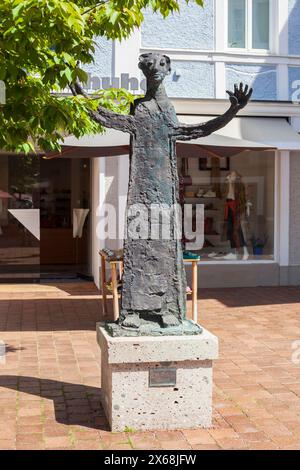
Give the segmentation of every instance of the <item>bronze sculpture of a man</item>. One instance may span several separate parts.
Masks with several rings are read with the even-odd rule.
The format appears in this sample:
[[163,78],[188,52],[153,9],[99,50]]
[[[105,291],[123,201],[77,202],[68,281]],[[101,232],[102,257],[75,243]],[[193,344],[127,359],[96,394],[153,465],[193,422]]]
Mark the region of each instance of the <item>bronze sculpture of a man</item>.
[[[147,53],[140,56],[139,66],[147,80],[147,90],[144,97],[136,100],[129,115],[120,115],[101,107],[97,112],[91,112],[91,116],[99,123],[106,127],[129,133],[131,137],[130,154],[130,169],[127,208],[127,228],[131,221],[132,215],[131,208],[141,205],[150,211],[152,206],[163,207],[174,207],[179,203],[176,149],[176,140],[185,141],[210,135],[230,122],[242,108],[246,106],[253,91],[242,84],[234,87],[234,92],[228,92],[231,105],[223,115],[204,123],[187,125],[179,123],[175,110],[166,93],[163,81],[171,71],[170,59],[166,56],[158,53]],[[164,240],[162,236],[151,238],[151,222],[146,236],[142,229],[140,238],[135,232],[134,236],[127,230],[124,243],[124,268],[122,284],[121,311],[118,325],[110,331],[117,334],[129,332],[136,334],[172,334],[171,331],[178,332],[186,322],[186,282],[181,243],[177,234],[182,222],[178,220],[178,212],[174,209],[170,214],[170,238]],[[201,332],[200,327],[190,326],[182,329],[183,333],[194,334]],[[72,89],[76,93],[84,93],[80,85],[76,84]]]

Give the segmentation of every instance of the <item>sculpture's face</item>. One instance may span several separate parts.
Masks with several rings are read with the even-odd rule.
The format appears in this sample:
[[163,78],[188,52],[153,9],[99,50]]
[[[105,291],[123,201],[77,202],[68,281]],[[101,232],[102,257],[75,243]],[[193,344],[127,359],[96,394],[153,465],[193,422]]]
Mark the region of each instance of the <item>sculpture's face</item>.
[[160,54],[156,53],[147,53],[140,56],[139,67],[142,71],[148,80],[150,80],[154,83],[158,84],[162,82],[166,76],[170,74],[171,70],[170,59],[165,55]]

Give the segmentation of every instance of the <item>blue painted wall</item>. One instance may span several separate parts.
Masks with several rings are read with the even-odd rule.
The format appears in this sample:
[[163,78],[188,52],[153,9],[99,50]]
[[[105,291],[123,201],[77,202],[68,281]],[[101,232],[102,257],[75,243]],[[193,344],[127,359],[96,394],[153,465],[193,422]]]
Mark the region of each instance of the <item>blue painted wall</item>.
[[[172,71],[166,82],[166,86],[167,92],[170,97],[197,98],[214,98],[215,94],[214,89],[214,64],[204,62],[188,61],[172,61]],[[178,73],[180,70],[180,76],[176,76],[176,72]]]
[[229,89],[233,89],[234,84],[242,82],[253,87],[254,90],[252,99],[257,100],[277,100],[277,82],[276,67],[268,66],[252,65],[230,64],[226,65],[226,87]]
[[289,22],[288,26],[289,30],[289,53],[291,54],[300,55],[300,0],[289,0]]
[[[206,0],[204,10],[193,3],[186,5],[184,0],[180,0],[182,7],[181,14],[175,14],[164,21],[160,15],[149,10],[145,11],[145,21],[142,27],[142,46],[151,48],[176,49],[214,50],[214,0]],[[195,98],[215,98],[215,72],[213,63],[194,61],[172,61],[173,72],[166,82],[168,94],[172,97]],[[227,87],[231,88],[235,82],[243,81],[255,87],[253,98],[257,100],[277,100],[277,84],[276,67],[263,65],[232,64],[226,65],[226,79]],[[113,76],[112,64],[113,58],[113,42],[98,37],[94,64],[86,65],[85,69],[92,75],[100,78]],[[300,0],[289,0],[289,53],[300,55]],[[292,83],[296,80],[300,80],[300,67],[289,67],[289,98],[292,99],[292,95],[295,91],[292,87]],[[173,74],[177,68],[182,72],[178,78]],[[118,83],[111,83],[112,86],[118,86]]]
[[203,9],[193,2],[187,5],[184,0],[180,0],[181,8],[181,14],[175,14],[164,20],[160,14],[155,14],[148,9],[145,13],[145,21],[142,26],[142,46],[147,47],[173,48],[180,49],[197,49],[210,50],[214,48],[214,0],[205,0],[205,8]]
[[96,44],[94,58],[94,63],[89,64],[84,66],[85,70],[92,75],[98,76],[102,78],[103,77],[112,77],[112,67],[113,47],[113,43],[105,38],[100,37],[96,39]]

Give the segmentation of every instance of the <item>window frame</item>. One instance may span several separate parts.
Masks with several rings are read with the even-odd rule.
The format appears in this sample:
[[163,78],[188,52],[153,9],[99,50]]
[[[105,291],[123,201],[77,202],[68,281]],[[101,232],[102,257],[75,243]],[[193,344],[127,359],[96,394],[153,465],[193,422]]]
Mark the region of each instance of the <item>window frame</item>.
[[273,42],[272,25],[274,25],[274,0],[269,0],[269,49],[258,49],[252,47],[253,31],[253,0],[245,0],[246,4],[245,32],[245,47],[243,48],[229,47],[229,0],[226,0],[226,15],[227,13],[226,22],[226,49],[231,52],[243,53],[247,53],[251,52],[257,54],[267,54],[271,53],[274,48]]

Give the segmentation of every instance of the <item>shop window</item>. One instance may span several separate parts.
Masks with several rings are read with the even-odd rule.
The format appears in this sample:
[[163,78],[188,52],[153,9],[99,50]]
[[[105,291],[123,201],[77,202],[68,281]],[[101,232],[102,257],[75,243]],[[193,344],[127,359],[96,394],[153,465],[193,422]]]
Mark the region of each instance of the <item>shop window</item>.
[[[274,259],[274,191],[275,159],[274,152],[247,151],[228,158],[211,157],[204,152],[200,159],[186,157],[184,166],[179,161],[179,169],[184,168],[185,176],[180,180],[186,182],[182,187],[184,204],[190,204],[193,208],[192,212],[195,217],[197,204],[204,205],[204,243],[201,249],[193,250],[200,254],[203,261],[257,261]],[[193,220],[193,226],[197,228],[197,223]]]
[[90,163],[88,159],[82,158],[72,158],[43,159],[37,156],[17,156],[2,154],[0,158],[0,282],[19,279],[59,278],[90,277]]
[[40,171],[40,205],[41,227],[41,272],[44,277],[60,276],[69,277],[88,275],[90,270],[89,259],[90,217],[90,163],[88,159],[82,158],[59,158],[55,159],[42,160]]
[[27,156],[18,156],[1,154],[0,157],[0,282],[6,282],[17,279],[35,279],[39,278],[40,272],[39,266],[40,260],[40,245],[38,237],[39,227],[39,221],[37,217],[39,210],[39,192],[38,185],[40,166],[40,161],[39,157]]
[[269,50],[270,46],[270,0],[228,0],[228,48]]

